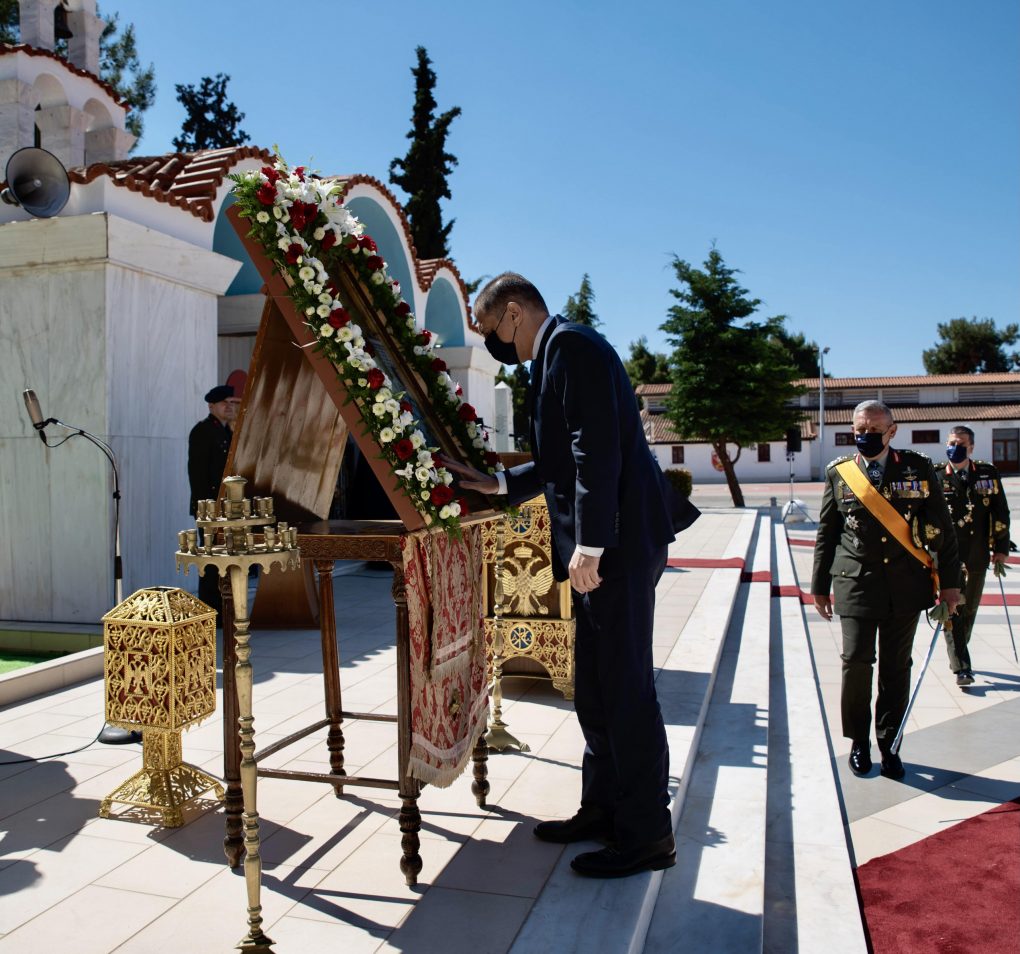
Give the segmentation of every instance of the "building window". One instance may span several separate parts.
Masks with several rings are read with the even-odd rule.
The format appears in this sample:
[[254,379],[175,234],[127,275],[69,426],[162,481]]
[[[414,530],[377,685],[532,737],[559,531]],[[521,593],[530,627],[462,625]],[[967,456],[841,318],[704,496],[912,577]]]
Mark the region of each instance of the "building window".
[[937,444],[941,443],[941,435],[939,430],[932,429],[930,430],[912,430],[912,444]]
[[672,451],[672,464],[684,464],[684,445],[673,445],[671,449]]
[[770,462],[771,458],[771,445],[768,443],[759,443],[757,446],[758,462]]
[[855,446],[854,436],[851,432],[838,431],[835,435],[835,446]]

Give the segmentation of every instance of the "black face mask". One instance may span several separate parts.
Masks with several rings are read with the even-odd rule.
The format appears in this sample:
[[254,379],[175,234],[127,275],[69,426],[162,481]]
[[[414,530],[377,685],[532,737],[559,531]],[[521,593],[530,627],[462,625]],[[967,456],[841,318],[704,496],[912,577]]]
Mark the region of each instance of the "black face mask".
[[867,458],[874,458],[881,454],[884,448],[884,434],[870,433],[864,434],[855,434],[855,440],[857,448],[862,455]]
[[967,449],[964,445],[956,444],[946,448],[946,453],[950,462],[954,464],[959,464],[964,462],[967,457]]
[[500,320],[490,333],[485,336],[484,343],[487,350],[494,359],[505,365],[516,365],[521,363],[515,344],[517,328],[515,328],[513,337],[510,342],[504,341],[498,337],[497,332],[498,327],[506,313],[505,309]]

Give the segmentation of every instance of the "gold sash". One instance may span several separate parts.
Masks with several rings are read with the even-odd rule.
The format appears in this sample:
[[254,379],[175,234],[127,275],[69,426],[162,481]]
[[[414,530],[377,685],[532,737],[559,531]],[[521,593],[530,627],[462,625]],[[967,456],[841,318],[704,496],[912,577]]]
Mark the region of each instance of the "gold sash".
[[931,571],[935,593],[939,592],[939,579],[931,555],[925,550],[916,546],[911,538],[909,525],[899,512],[877,490],[853,459],[844,461],[836,466],[835,470],[865,507],[878,521],[903,547],[906,551]]

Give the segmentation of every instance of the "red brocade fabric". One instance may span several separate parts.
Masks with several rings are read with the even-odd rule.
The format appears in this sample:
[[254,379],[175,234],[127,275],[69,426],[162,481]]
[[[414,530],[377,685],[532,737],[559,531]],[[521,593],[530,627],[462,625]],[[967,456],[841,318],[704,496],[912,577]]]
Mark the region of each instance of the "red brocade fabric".
[[874,859],[861,866],[856,872],[865,918],[874,954],[1020,954],[1020,799],[1014,800],[897,851]]
[[485,665],[482,610],[482,542],[481,527],[464,527],[460,539],[451,538],[442,530],[416,532],[401,539],[410,631],[411,725],[412,733],[409,774],[423,782],[446,788],[463,771],[477,738],[485,728],[488,705]]

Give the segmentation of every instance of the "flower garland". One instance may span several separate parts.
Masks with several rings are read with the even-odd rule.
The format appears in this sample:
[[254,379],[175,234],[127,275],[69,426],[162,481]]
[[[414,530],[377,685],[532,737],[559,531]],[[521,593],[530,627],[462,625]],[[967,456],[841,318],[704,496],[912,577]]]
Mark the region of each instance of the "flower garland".
[[452,490],[453,474],[434,457],[439,448],[429,447],[411,404],[378,365],[361,329],[340,301],[339,288],[330,277],[330,266],[345,262],[361,280],[410,364],[423,380],[437,415],[468,452],[470,465],[490,474],[502,468],[473,407],[464,401],[462,388],[450,378],[446,362],[434,353],[438,342],[428,329],[418,329],[410,306],[401,296],[399,283],[390,278],[376,243],[364,231],[364,226],[342,203],[343,184],[308,174],[302,165],[291,170],[279,156],[271,166],[230,176],[239,214],[253,224],[248,235],[259,242],[279,271],[290,277],[289,294],[316,340],[316,348],[330,359],[392,471],[429,526],[437,523],[456,534],[468,505]]

